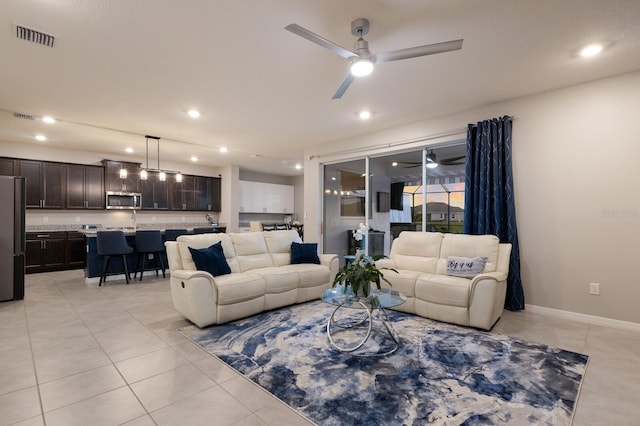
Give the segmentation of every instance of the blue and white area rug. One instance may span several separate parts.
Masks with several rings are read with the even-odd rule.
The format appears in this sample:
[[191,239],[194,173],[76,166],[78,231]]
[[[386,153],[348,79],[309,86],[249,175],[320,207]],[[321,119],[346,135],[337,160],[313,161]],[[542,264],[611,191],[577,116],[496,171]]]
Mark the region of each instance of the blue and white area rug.
[[[330,345],[326,333],[326,323],[334,308],[320,300],[260,314],[231,323],[202,329],[192,326],[179,329],[181,333],[319,425],[472,425],[503,424],[570,425],[588,360],[588,356],[508,337],[441,323],[399,312],[389,311],[389,317],[400,339],[400,347],[393,355],[369,357],[339,352]],[[385,351],[392,342],[387,333],[381,330],[371,342],[378,341],[363,349]]]

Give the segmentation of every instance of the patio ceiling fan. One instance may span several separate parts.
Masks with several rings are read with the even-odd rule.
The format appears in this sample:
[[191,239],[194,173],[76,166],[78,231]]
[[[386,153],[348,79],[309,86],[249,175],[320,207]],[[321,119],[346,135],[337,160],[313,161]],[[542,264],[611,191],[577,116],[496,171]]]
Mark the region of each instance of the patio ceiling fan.
[[[434,168],[440,165],[444,166],[461,165],[465,164],[466,155],[462,155],[439,160],[438,161],[434,152],[428,153],[426,158],[427,162],[427,167]],[[421,167],[422,162],[414,162],[398,161],[397,164],[404,164],[403,168],[412,168]]]
[[285,29],[335,53],[349,60],[350,64],[350,71],[331,99],[340,99],[356,77],[367,75],[372,72],[375,64],[412,58],[462,49],[463,39],[454,40],[386,52],[373,55],[368,48],[368,42],[362,37],[369,32],[369,20],[360,18],[351,22],[351,33],[358,38],[353,52],[318,35],[295,23],[288,25]]

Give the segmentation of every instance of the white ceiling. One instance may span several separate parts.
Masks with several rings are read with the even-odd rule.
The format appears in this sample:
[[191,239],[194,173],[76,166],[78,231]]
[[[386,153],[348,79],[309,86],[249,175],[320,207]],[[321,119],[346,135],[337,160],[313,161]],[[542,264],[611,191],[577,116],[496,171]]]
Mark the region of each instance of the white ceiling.
[[[248,169],[285,175],[301,174],[292,167],[302,161],[305,147],[456,112],[482,105],[619,74],[640,69],[640,2],[636,0],[403,0],[266,0],[104,0],[82,1],[44,0],[1,0],[0,11],[0,140],[37,145],[33,135],[45,132],[50,146],[104,153],[125,160],[124,147],[133,146],[139,159],[144,156],[145,133],[161,137],[162,157],[187,164],[192,155],[198,155],[201,164],[216,166],[236,164]],[[463,38],[463,50],[378,65],[372,75],[354,82],[341,100],[330,100],[347,73],[347,60],[283,29],[293,22],[352,50],[351,20],[367,17],[372,26],[366,38],[373,53]],[[14,23],[57,36],[53,49],[15,38]],[[591,42],[604,43],[605,52],[589,60],[577,56],[578,49]],[[14,118],[13,112],[53,116],[61,120],[53,125]],[[366,107],[374,114],[368,122],[361,122],[355,114]],[[202,110],[202,118],[193,121],[185,113],[190,107]],[[217,152],[222,145],[229,148],[227,155]]]

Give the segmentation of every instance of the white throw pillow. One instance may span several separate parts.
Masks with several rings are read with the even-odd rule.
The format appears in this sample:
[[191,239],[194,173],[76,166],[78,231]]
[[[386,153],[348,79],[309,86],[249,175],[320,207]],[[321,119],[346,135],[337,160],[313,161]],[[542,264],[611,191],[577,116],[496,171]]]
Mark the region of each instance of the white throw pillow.
[[447,275],[467,278],[471,278],[483,272],[487,261],[487,257],[480,257],[468,258],[451,256],[447,258],[447,269],[446,271]]

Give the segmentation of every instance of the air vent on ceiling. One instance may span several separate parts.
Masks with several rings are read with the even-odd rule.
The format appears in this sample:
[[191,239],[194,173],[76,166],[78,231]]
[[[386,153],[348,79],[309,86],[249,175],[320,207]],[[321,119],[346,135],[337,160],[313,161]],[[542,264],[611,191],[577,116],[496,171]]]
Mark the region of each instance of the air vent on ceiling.
[[15,24],[16,33],[16,37],[20,39],[28,41],[45,46],[52,47],[54,46],[55,36],[33,29],[26,27],[21,25]]
[[16,118],[28,120],[35,120],[35,117],[32,115],[23,113],[15,112],[14,112],[13,116]]

